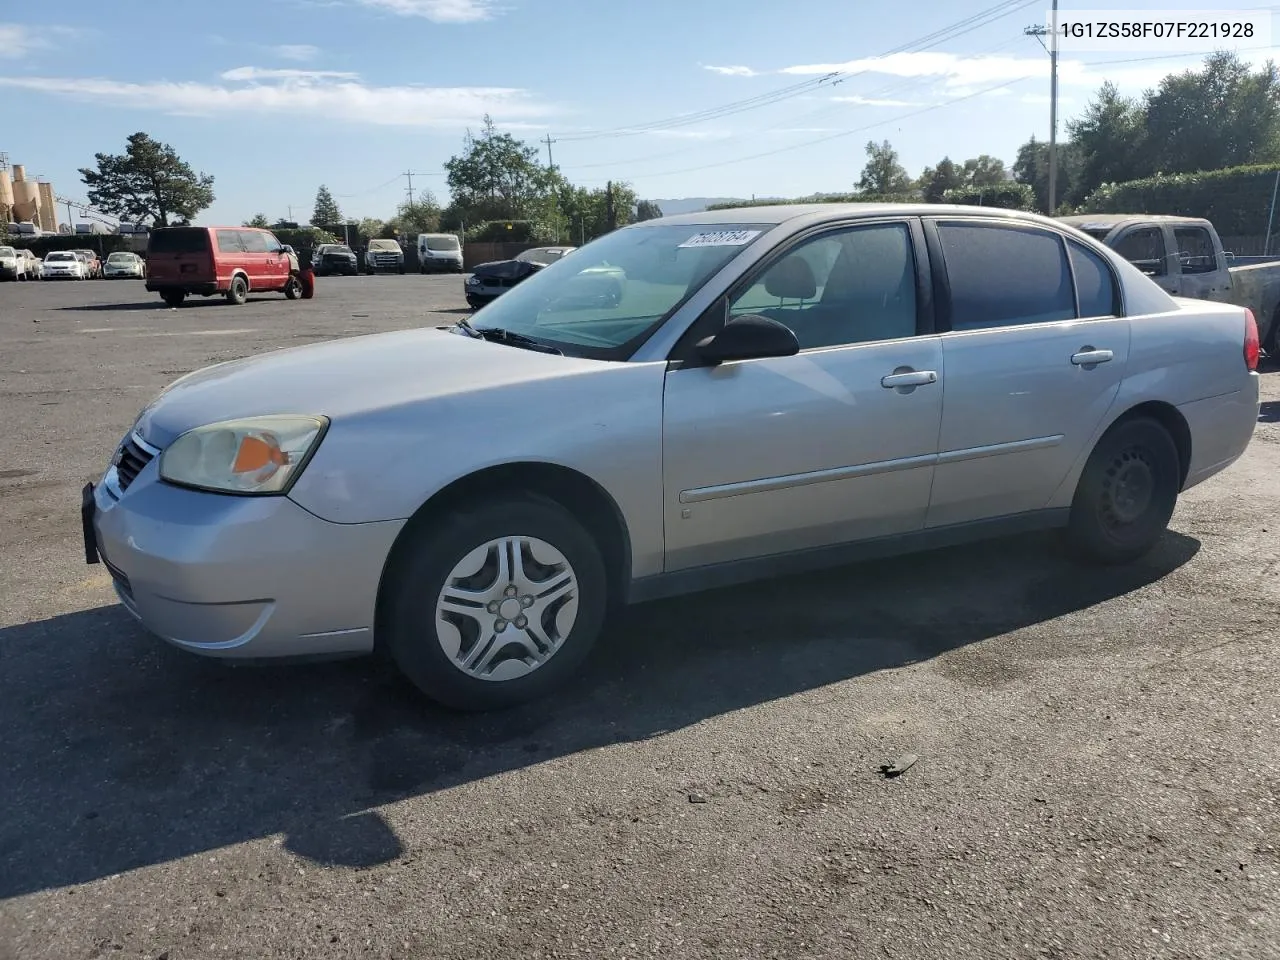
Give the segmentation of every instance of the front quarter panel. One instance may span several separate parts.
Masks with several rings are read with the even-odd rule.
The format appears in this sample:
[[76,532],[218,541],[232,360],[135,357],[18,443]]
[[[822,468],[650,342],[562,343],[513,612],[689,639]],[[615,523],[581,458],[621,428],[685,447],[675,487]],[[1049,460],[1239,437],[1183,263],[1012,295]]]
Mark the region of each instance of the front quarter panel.
[[308,511],[335,523],[358,523],[409,518],[433,495],[454,481],[489,467],[520,462],[550,463],[573,469],[595,481],[615,500],[631,538],[633,575],[644,576],[660,572],[663,556],[661,441],[662,403],[665,363],[601,363],[585,370],[396,406],[333,421],[318,450],[289,495]]

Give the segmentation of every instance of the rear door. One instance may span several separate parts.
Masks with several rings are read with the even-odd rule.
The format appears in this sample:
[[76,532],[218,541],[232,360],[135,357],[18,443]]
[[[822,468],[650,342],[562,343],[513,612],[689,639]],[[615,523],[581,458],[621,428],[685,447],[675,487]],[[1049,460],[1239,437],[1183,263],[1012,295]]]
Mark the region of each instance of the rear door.
[[1127,366],[1130,339],[1129,322],[1122,314],[1116,277],[1104,259],[1087,247],[1052,230],[1013,221],[940,219],[926,224],[935,274],[941,277],[939,307],[945,384],[938,459],[926,524],[930,527],[967,523],[1035,511],[1047,505],[1113,405]]
[[208,228],[192,227],[158,229],[152,233],[148,241],[146,261],[148,276],[154,281],[164,284],[194,284],[214,282],[216,257],[211,247],[211,232]]
[[227,229],[215,230],[215,241],[218,249],[217,264],[217,280],[219,289],[224,290],[229,287],[232,274],[237,271],[244,271],[249,277],[252,286],[252,276],[248,268],[248,258],[242,239],[242,231]]

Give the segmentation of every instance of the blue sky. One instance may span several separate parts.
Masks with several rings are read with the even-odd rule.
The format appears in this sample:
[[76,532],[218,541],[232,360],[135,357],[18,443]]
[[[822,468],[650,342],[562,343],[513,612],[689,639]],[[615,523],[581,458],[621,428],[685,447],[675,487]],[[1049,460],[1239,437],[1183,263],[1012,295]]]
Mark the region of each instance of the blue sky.
[[[441,166],[488,111],[503,128],[533,143],[550,134],[556,163],[571,180],[590,186],[626,179],[645,197],[786,195],[849,190],[861,171],[866,140],[890,139],[912,175],[946,155],[958,160],[986,152],[1012,162],[1019,143],[1048,134],[1049,57],[1022,28],[1044,20],[1046,3],[920,0],[901,5],[844,0],[591,0],[222,0],[215,4],[168,0],[65,0],[6,4],[0,12],[0,152],[53,182],[60,197],[84,198],[77,172],[97,151],[120,152],[128,134],[141,130],[173,145],[195,168],[215,175],[217,200],[201,222],[239,222],[257,212],[306,220],[318,185],[327,183],[348,216],[389,216],[405,193],[404,171],[415,171],[414,186],[447,198]],[[1065,119],[1080,111],[1104,78],[1135,94],[1201,59],[1132,41],[1124,50],[1062,54],[1060,112]],[[689,122],[670,119],[770,95],[778,98]],[[1258,63],[1272,53],[1256,41],[1241,41],[1242,55]],[[986,10],[992,13],[940,38],[928,35]],[[1170,4],[1127,0],[1127,9],[1170,10]]]

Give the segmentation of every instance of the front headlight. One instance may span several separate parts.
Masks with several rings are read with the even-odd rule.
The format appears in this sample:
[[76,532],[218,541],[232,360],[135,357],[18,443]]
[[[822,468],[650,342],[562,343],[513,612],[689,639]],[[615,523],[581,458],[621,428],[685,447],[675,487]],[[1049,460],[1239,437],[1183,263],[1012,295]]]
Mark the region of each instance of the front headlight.
[[267,416],[226,421],[196,428],[181,435],[161,454],[159,468],[161,478],[175,484],[217,492],[251,495],[284,494],[297,478],[318,445],[329,423],[328,418],[301,416]]

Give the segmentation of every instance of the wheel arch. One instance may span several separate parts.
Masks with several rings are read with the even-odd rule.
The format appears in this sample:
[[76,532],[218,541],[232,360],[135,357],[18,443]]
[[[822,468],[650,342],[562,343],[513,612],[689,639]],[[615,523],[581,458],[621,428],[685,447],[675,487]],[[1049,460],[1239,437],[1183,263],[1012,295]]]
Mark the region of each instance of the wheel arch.
[[1129,420],[1147,417],[1160,423],[1168,432],[1173,440],[1178,453],[1180,471],[1179,490],[1185,485],[1190,469],[1192,453],[1192,438],[1189,426],[1184,416],[1174,405],[1164,401],[1148,400],[1130,407],[1114,419],[1100,435],[1098,442],[1118,425]]
[[246,270],[242,268],[233,268],[228,278],[228,282],[227,289],[229,290],[232,283],[237,276],[243,277],[245,281],[247,289],[252,290],[252,283]]
[[544,461],[520,461],[487,467],[456,479],[435,493],[414,512],[396,538],[385,560],[379,580],[375,619],[375,646],[385,607],[385,597],[399,558],[416,533],[435,518],[474,502],[513,493],[532,494],[550,499],[575,515],[596,541],[605,563],[611,604],[625,602],[629,591],[631,572],[631,540],[623,514],[612,496],[596,481],[575,469]]

